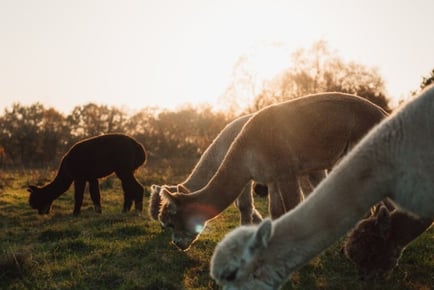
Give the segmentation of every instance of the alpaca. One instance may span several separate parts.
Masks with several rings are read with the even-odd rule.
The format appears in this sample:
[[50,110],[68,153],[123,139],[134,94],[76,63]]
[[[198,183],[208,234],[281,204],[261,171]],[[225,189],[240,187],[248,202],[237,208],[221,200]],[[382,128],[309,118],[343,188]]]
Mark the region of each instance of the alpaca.
[[380,205],[373,214],[373,215],[360,221],[355,228],[351,230],[344,245],[344,254],[359,268],[359,274],[362,280],[369,280],[384,279],[398,265],[398,261],[407,245],[430,227],[433,221],[432,219],[421,219],[395,208],[390,209],[383,205]]
[[292,210],[274,221],[266,219],[258,226],[242,226],[229,233],[216,247],[211,259],[210,274],[225,289],[277,289],[282,286],[293,272],[334,243],[361,219],[371,206],[388,197],[396,204],[407,211],[422,218],[434,219],[434,137],[434,87],[430,87],[413,100],[408,103],[369,132],[314,190],[307,199]]
[[358,141],[376,124],[387,116],[383,109],[364,99],[353,95],[338,93],[323,93],[304,97],[264,108],[253,115],[246,123],[231,145],[222,163],[215,174],[205,187],[190,194],[173,194],[163,188],[162,193],[163,201],[159,215],[159,219],[163,226],[172,228],[172,240],[181,250],[186,250],[198,236],[205,226],[207,221],[215,217],[233,202],[247,182],[254,180],[269,187],[269,213],[275,219],[302,201],[302,195],[299,188],[298,177],[315,171],[328,170]]
[[[238,118],[226,125],[203,154],[198,162],[186,180],[179,184],[170,186],[166,185],[162,186],[153,184],[151,190],[149,208],[149,214],[154,220],[158,220],[158,214],[160,210],[161,202],[161,193],[162,187],[172,193],[190,193],[198,190],[205,186],[215,173],[223,160],[231,144],[244,125],[250,118],[253,114],[249,114]],[[254,192],[261,196],[266,196],[268,193],[267,187],[261,184],[257,184],[252,181],[245,185],[235,202],[235,206],[240,210],[240,223],[245,224],[258,223],[263,220],[261,214],[255,209],[252,194]],[[309,193],[317,183],[325,176],[323,171],[319,172],[313,172],[303,179],[303,185],[307,184],[303,192]]]
[[129,211],[134,199],[136,212],[141,212],[143,200],[143,188],[133,175],[135,170],[145,162],[146,158],[146,154],[142,145],[130,137],[122,134],[107,134],[83,140],[73,145],[63,157],[57,174],[54,180],[44,187],[29,186],[28,191],[30,192],[29,203],[31,207],[38,210],[39,214],[48,214],[50,210],[52,202],[67,190],[74,181],[74,194],[75,204],[73,213],[75,215],[79,214],[83,199],[83,194],[86,182],[89,182],[89,190],[96,212],[101,212],[100,195],[98,182],[98,178],[104,177],[114,172],[121,181],[124,194],[124,199],[123,212]]
[[[244,125],[249,120],[252,115],[250,114],[238,118],[226,125],[202,155],[190,174],[182,183],[174,186],[164,186],[165,189],[171,192],[188,193],[198,190],[206,185],[211,178],[215,173],[223,160],[229,147]],[[261,214],[255,209],[252,197],[250,183],[243,188],[239,197],[235,203],[240,212],[240,220],[241,224],[249,224],[253,222],[257,223],[262,220]],[[160,193],[162,186],[152,184],[149,207],[149,214],[154,220],[158,220],[158,214],[160,209],[161,201]]]

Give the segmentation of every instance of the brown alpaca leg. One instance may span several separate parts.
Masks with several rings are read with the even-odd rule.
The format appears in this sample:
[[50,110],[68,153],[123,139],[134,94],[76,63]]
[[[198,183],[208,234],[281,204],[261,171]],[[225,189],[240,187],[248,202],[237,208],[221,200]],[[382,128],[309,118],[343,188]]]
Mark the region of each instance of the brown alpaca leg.
[[269,183],[267,184],[269,195],[268,194],[269,210],[269,214],[271,215],[272,219],[278,218],[280,216],[285,213],[285,209],[279,194],[277,186],[275,183]]
[[[253,224],[258,224],[262,222],[263,218],[261,214],[259,212],[255,207],[254,200],[254,198],[253,198],[257,184],[253,181],[251,181],[250,184],[250,188],[249,197],[250,197],[249,201],[251,205],[252,210],[251,213],[251,220]],[[264,185],[262,185],[261,188],[262,190],[266,190],[268,193],[268,188]]]
[[93,202],[95,212],[100,213],[102,213],[102,210],[100,200],[100,195],[99,184],[97,179],[94,179],[89,181],[89,189],[91,198]]
[[294,176],[290,176],[287,180],[273,183],[268,186],[269,192],[269,201],[270,213],[273,220],[279,217],[296,206],[302,199],[302,195],[299,186],[297,178]]
[[124,193],[124,205],[123,212],[127,212],[131,209],[133,200],[135,203],[135,208],[137,213],[141,213],[143,206],[143,196],[144,190],[142,186],[137,181],[132,173],[125,173],[123,174],[116,172],[117,176],[120,178],[122,186]]
[[74,180],[74,194],[75,204],[73,213],[74,215],[78,215],[80,212],[81,206],[82,206],[84,190],[85,186],[85,181],[83,180]]
[[277,183],[278,192],[285,210],[285,213],[292,209],[296,206],[302,201],[303,197],[299,186],[298,179],[294,176],[292,176],[285,181]]
[[[305,187],[301,186],[304,196],[305,197],[307,197],[313,190],[327,175],[325,170],[321,170],[319,171],[315,171],[308,174],[300,178],[304,178],[306,182],[308,185],[308,187]],[[300,182],[301,181],[299,177],[299,184]]]
[[235,203],[240,212],[240,224],[248,224],[257,223],[261,221],[262,217],[259,213],[255,208],[253,200],[252,191],[253,182],[249,182],[243,189],[240,195],[237,199]]

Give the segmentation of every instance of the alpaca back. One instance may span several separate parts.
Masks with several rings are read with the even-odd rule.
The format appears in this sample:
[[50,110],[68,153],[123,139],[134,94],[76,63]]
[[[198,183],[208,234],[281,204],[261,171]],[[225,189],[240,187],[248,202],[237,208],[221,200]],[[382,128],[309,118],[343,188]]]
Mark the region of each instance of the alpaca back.
[[[253,115],[243,128],[230,150],[225,158],[230,158],[229,153],[233,155],[239,154],[249,148],[250,159],[253,163],[248,165],[253,170],[269,165],[276,168],[281,164],[281,171],[287,171],[288,166],[299,175],[325,169],[331,169],[338,160],[373,127],[386,117],[387,113],[378,106],[364,99],[354,95],[338,93],[324,93],[299,98],[264,108]],[[259,178],[254,180],[265,182]]]
[[114,172],[132,172],[145,162],[146,156],[143,146],[129,136],[121,134],[108,134],[86,139],[75,144],[71,148],[64,156],[63,161],[66,172],[75,179],[80,178],[87,180],[91,178],[98,178],[106,176]]

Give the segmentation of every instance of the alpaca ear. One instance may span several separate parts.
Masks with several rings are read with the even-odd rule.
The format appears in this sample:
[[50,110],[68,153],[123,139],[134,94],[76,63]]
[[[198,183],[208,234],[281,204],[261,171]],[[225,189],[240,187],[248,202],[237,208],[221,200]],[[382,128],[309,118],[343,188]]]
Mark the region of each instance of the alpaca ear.
[[35,186],[29,185],[27,189],[27,190],[30,194],[34,193],[37,189],[37,187]]
[[384,205],[380,206],[376,214],[376,227],[377,225],[381,236],[385,239],[389,237],[391,225],[391,217],[389,211]]
[[172,193],[167,189],[164,187],[162,187],[160,191],[160,193],[161,197],[162,197],[168,201],[172,203],[176,203],[175,201],[175,197],[173,193]]
[[160,192],[160,196],[164,199],[166,199],[168,203],[167,206],[169,207],[167,207],[171,215],[172,214],[176,214],[177,212],[177,201],[175,196],[176,195],[172,193],[165,188],[163,187]]
[[267,218],[259,225],[251,240],[249,247],[252,253],[258,252],[257,251],[268,247],[269,242],[272,236],[272,221],[268,218]]
[[161,186],[160,185],[152,184],[151,187],[151,191],[155,192],[159,192],[161,190]]

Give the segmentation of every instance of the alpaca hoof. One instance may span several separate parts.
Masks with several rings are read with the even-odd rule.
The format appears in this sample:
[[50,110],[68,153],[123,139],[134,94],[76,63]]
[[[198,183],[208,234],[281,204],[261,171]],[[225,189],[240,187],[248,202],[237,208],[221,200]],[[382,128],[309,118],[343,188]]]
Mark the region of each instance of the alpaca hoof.
[[99,206],[95,206],[95,208],[94,209],[96,213],[101,214],[102,214],[102,208]]

